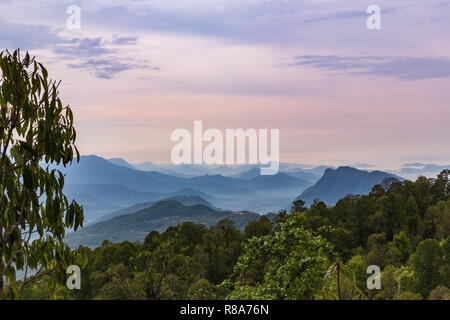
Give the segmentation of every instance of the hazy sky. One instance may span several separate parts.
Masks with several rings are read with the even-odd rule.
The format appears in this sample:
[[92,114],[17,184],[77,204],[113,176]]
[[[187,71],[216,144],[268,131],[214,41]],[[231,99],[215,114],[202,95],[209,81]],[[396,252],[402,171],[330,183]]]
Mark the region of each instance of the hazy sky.
[[[96,154],[106,157],[122,157],[132,162],[170,162],[171,132],[178,128],[193,129],[193,120],[202,120],[205,128],[280,129],[281,161],[319,164],[368,163],[383,167],[396,166],[403,162],[422,161],[448,164],[450,160],[450,0],[417,1],[389,0],[149,0],[85,0],[80,1],[48,0],[0,0],[0,48],[28,50],[44,62],[52,76],[64,80],[61,90],[64,103],[71,105],[75,114],[79,148],[82,154]],[[366,26],[368,5],[378,5],[381,9],[381,30],[369,31]],[[81,29],[69,30],[66,25],[67,9],[71,4],[81,7]]]

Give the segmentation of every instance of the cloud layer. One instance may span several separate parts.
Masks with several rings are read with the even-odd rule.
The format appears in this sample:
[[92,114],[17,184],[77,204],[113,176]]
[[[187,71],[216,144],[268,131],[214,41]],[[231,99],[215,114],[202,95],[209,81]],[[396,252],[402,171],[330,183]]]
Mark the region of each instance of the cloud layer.
[[450,78],[450,58],[446,57],[406,57],[360,56],[352,56],[348,57],[332,55],[300,55],[295,58],[296,62],[290,65],[295,66],[311,66],[328,71],[332,73],[340,72],[352,75],[362,75],[384,77],[391,77],[406,80],[414,80],[433,79]]
[[[0,36],[0,48],[29,50],[48,66],[53,76],[63,80],[65,100],[75,108],[81,153],[94,153],[109,157],[124,157],[132,161],[167,161],[170,156],[170,132],[179,127],[189,128],[194,120],[203,120],[206,126],[220,128],[280,128],[283,161],[336,163],[340,160],[360,165],[412,161],[443,161],[450,158],[450,133],[448,129],[450,90],[450,20],[448,14],[450,0],[376,0],[381,9],[381,31],[369,31],[366,25],[366,8],[374,3],[370,0],[48,0],[0,1]],[[68,5],[78,5],[81,10],[81,30],[68,30],[66,25]]]

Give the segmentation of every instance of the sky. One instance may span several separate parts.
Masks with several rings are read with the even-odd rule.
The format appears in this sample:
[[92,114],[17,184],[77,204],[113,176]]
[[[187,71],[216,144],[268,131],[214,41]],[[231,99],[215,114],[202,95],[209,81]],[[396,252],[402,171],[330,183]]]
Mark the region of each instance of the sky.
[[[192,131],[194,120],[201,120],[205,129],[280,129],[280,161],[332,165],[363,163],[382,168],[399,166],[403,163],[417,161],[450,164],[450,0],[405,1],[369,0],[121,0],[0,0],[0,49],[28,51],[44,63],[53,78],[62,80],[61,97],[74,111],[78,139],[77,144],[82,154],[96,154],[106,158],[121,157],[133,163],[146,161],[169,162],[172,147],[171,134],[178,127]],[[370,4],[381,8],[381,30],[368,30],[366,23],[369,16],[365,11]],[[72,4],[81,9],[79,29],[67,28],[68,8]]]

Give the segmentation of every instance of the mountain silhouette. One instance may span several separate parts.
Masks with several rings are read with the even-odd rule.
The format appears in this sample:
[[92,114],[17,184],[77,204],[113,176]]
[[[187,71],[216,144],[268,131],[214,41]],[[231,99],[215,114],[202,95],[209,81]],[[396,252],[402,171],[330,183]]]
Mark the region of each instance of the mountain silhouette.
[[316,199],[322,201],[330,206],[335,204],[339,200],[350,194],[359,195],[368,194],[376,184],[381,184],[384,179],[391,177],[401,180],[403,178],[381,171],[374,171],[370,172],[356,169],[348,166],[344,166],[336,169],[326,169],[323,176],[319,180],[317,183],[303,191],[301,195],[294,200],[300,199],[306,202],[306,206],[310,206]]

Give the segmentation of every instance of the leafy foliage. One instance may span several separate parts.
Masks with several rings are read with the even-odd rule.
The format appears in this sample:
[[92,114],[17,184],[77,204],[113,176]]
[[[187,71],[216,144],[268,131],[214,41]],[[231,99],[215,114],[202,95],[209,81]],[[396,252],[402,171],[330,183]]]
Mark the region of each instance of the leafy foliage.
[[303,218],[299,213],[293,213],[281,226],[281,230],[271,235],[251,238],[245,245],[243,254],[239,259],[232,276],[233,282],[231,283],[232,291],[229,296],[233,298],[253,298],[248,292],[241,292],[240,286],[244,285],[249,289],[255,286],[257,296],[272,297],[276,299],[312,299],[315,292],[323,285],[323,277],[328,265],[328,257],[331,253],[331,247],[326,240],[319,236],[315,236],[309,231],[304,229],[302,224]]
[[[22,58],[18,50],[13,53],[0,52],[0,224],[0,294],[16,299],[25,285],[47,274],[52,274],[52,279],[60,282],[65,279],[67,266],[75,262],[82,264],[82,250],[73,253],[63,241],[66,227],[76,229],[83,224],[83,209],[73,200],[70,204],[63,193],[64,178],[61,172],[50,168],[51,164],[70,165],[75,155],[79,157],[75,144],[76,134],[73,124],[73,115],[70,107],[64,107],[58,96],[59,82],[51,80],[45,67],[27,54]],[[25,270],[25,279],[19,288],[16,281],[16,270]],[[27,273],[28,269],[38,269],[37,273],[29,278]]]

